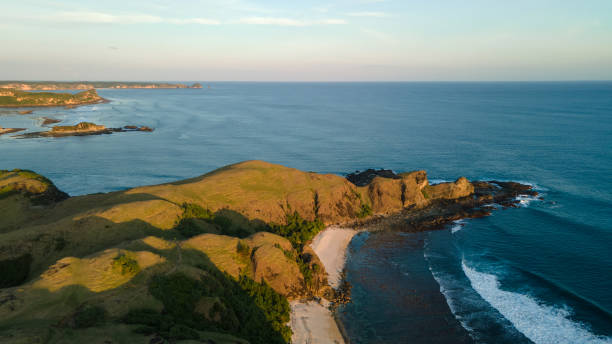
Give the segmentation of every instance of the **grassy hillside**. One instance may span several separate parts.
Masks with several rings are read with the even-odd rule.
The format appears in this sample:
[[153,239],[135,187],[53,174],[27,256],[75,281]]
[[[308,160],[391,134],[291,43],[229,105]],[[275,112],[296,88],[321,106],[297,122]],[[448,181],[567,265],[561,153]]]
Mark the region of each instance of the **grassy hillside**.
[[[0,198],[0,343],[40,342],[57,343],[119,343],[180,342],[212,340],[216,343],[285,343],[290,339],[288,299],[316,296],[333,297],[323,265],[307,243],[327,224],[352,221],[378,213],[392,212],[407,206],[427,204],[430,200],[423,193],[428,184],[424,172],[405,174],[399,179],[376,178],[368,185],[359,188],[340,176],[305,172],[260,161],[249,161],[225,167],[199,177],[173,183],[135,188],[123,191],[66,198],[49,180],[30,171],[0,171],[0,190],[6,190]],[[436,197],[461,197],[470,194],[470,185],[462,181],[426,189]]]
[[86,104],[88,104],[100,102],[104,100],[97,93],[95,89],[86,90],[75,94],[65,93],[39,92],[30,92],[11,89],[4,89],[0,88],[0,107],[28,107],[51,106],[60,106]]

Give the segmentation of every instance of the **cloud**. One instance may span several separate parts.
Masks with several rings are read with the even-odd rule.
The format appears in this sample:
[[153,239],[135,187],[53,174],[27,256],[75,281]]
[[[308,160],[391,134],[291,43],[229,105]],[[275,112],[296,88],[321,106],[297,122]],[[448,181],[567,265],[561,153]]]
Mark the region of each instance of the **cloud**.
[[178,25],[190,24],[209,25],[218,25],[222,23],[220,21],[206,18],[165,18],[157,16],[136,14],[124,15],[114,15],[101,12],[79,12],[73,11],[71,12],[60,12],[43,17],[42,19],[65,23],[79,23],[102,24],[118,23],[129,24],[149,24],[166,23]]
[[340,19],[333,19],[311,20],[301,20],[289,18],[269,17],[250,17],[238,20],[238,23],[244,24],[257,25],[291,26],[302,27],[306,26],[319,25],[340,25],[347,24],[346,20]]
[[360,17],[385,17],[389,16],[385,13],[383,12],[351,12],[346,14],[349,16]]

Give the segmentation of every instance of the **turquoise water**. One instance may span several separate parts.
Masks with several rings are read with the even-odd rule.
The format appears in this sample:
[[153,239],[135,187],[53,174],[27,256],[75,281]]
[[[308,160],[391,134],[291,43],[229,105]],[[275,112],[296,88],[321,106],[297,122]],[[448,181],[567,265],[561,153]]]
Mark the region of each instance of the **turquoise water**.
[[108,126],[147,125],[157,129],[152,133],[121,133],[100,136],[19,140],[0,135],[0,169],[29,168],[49,176],[61,189],[73,195],[111,191],[144,184],[160,183],[199,175],[226,164],[249,159],[261,159],[306,170],[340,174],[375,166],[401,171],[426,169],[431,180],[452,180],[461,175],[474,179],[499,179],[534,183],[546,200],[525,200],[521,208],[496,211],[492,217],[467,221],[456,227],[424,234],[378,233],[357,237],[351,244],[347,278],[354,284],[354,302],[340,312],[355,343],[434,342],[520,342],[557,343],[612,342],[612,138],[612,83],[589,83],[212,83],[210,89],[166,90],[99,90],[110,103],[70,109],[41,109],[30,115],[0,114],[0,126],[38,130],[41,116],[63,119],[67,125],[87,120]]

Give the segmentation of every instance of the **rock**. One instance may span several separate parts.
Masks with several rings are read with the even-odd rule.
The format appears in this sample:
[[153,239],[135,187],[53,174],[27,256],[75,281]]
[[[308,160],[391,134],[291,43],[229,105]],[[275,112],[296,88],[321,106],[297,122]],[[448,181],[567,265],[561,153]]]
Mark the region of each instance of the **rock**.
[[442,183],[435,185],[431,185],[424,188],[423,190],[426,198],[431,199],[455,199],[468,196],[474,193],[474,187],[465,177],[461,177],[453,183]]
[[53,124],[61,122],[61,120],[53,119],[54,118],[43,117],[42,120],[43,118],[42,126],[46,126],[50,124]]
[[25,128],[4,128],[0,127],[0,135],[2,135],[17,132],[22,131],[27,129]]

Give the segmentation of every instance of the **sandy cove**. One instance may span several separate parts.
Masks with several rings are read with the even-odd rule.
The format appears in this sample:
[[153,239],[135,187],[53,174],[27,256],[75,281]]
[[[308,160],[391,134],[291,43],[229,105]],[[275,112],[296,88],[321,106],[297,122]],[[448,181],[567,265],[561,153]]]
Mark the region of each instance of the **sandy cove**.
[[[345,342],[330,310],[328,301],[322,300],[321,302],[313,301],[291,301],[291,327],[293,331],[292,344],[327,344],[331,343],[344,344]],[[349,228],[329,227],[317,235],[313,240],[311,246],[323,264],[328,274],[328,282],[333,288],[337,288],[341,281],[341,273],[345,264],[347,248],[351,240],[358,232]]]

